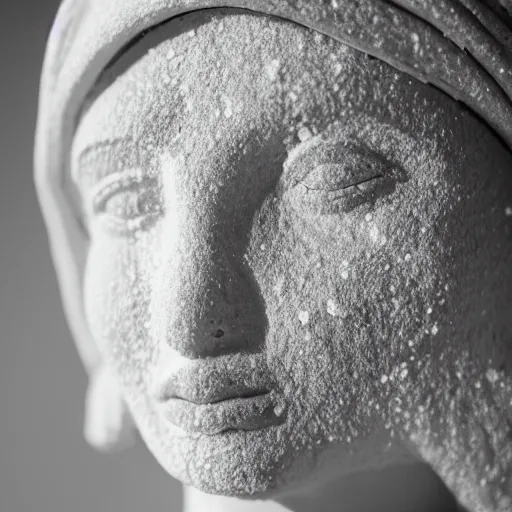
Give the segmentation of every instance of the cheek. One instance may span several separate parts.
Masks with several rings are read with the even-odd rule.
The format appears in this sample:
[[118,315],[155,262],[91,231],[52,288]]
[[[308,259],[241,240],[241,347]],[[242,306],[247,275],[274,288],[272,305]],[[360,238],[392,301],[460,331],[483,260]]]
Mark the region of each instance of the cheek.
[[143,386],[148,366],[155,355],[155,348],[149,336],[149,308],[151,293],[151,277],[154,273],[154,258],[142,258],[143,254],[153,254],[153,248],[148,237],[141,236],[137,241],[124,238],[117,238],[98,232],[93,234],[86,269],[84,287],[84,300],[87,319],[94,339],[105,361],[114,368],[126,387]]
[[397,385],[420,369],[422,356],[429,348],[440,327],[437,322],[439,306],[446,294],[443,270],[436,265],[437,258],[432,236],[438,218],[431,214],[436,197],[428,194],[419,202],[415,190],[417,184],[410,184],[404,193],[378,207],[345,215],[319,217],[315,222],[304,221],[296,213],[289,211],[281,216],[279,229],[268,236],[268,261],[256,275],[264,296],[269,323],[267,346],[270,362],[289,387],[291,393],[309,409],[323,410],[327,413],[348,406],[347,415],[354,419],[353,410],[363,406],[363,401],[378,403],[379,394],[384,394],[381,379],[390,387]]

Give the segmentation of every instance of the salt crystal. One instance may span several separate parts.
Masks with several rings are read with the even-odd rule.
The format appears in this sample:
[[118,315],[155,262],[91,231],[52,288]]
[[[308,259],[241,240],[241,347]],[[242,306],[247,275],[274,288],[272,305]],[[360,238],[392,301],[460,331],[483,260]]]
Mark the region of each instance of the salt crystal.
[[369,233],[370,239],[374,242],[378,242],[379,238],[379,228],[378,230],[377,226],[373,225],[370,229]]
[[280,61],[277,59],[273,59],[266,67],[267,76],[269,77],[271,81],[275,81],[277,79],[279,70],[280,68]]
[[291,91],[288,95],[292,102],[296,102],[298,100],[298,96],[295,92]]
[[417,53],[419,51],[420,47],[419,41],[420,39],[417,33],[412,33],[411,35],[411,39],[413,43],[414,51],[415,52]]
[[276,417],[281,417],[285,410],[285,406],[284,403],[278,403],[274,408],[274,413]]
[[388,377],[387,375],[383,375],[380,380],[380,381],[382,384],[386,384],[388,381]]
[[309,323],[309,319],[310,317],[309,312],[305,311],[301,311],[298,316],[299,320],[302,324],[302,325],[306,325]]
[[329,299],[327,302],[327,313],[332,316],[337,316],[338,312],[338,309],[336,304],[335,303],[332,299]]
[[497,371],[496,370],[491,368],[492,369],[488,369],[486,373],[486,377],[491,384],[495,384],[499,379],[499,375]]
[[438,325],[434,325],[431,330],[431,333],[434,335],[438,334],[439,330],[437,326]]
[[301,142],[305,142],[310,139],[311,139],[313,135],[312,134],[310,130],[306,127],[301,127],[298,131],[297,135],[299,139]]
[[512,216],[512,207],[507,207],[505,210],[505,215],[508,217]]

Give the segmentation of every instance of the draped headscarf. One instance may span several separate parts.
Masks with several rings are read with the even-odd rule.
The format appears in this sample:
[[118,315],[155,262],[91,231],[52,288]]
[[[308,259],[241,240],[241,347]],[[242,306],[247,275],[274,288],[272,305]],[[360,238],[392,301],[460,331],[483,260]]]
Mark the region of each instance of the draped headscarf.
[[64,186],[64,177],[69,167],[70,148],[79,112],[85,98],[104,69],[123,48],[146,31],[176,16],[199,9],[228,7],[245,9],[290,20],[331,37],[349,46],[371,55],[420,80],[432,84],[471,109],[512,149],[512,0],[65,0],[61,6],[49,39],[42,75],[35,155],[35,172],[37,189],[50,236],[50,242],[69,323],[86,366],[94,367],[97,357],[85,320],[81,300],[83,268],[88,243],[86,235],[80,230]]

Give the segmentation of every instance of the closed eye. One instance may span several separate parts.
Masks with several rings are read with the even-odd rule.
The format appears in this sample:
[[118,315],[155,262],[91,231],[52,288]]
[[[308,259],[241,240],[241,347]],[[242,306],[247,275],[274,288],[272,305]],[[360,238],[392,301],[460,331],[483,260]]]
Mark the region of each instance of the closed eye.
[[138,170],[113,174],[96,186],[92,193],[92,210],[94,218],[98,218],[109,230],[124,234],[147,227],[149,223],[162,213],[162,202],[160,196],[160,188],[156,177],[144,175]]
[[320,154],[311,161],[304,160],[305,168],[300,182],[310,190],[323,190],[332,191],[345,189],[389,174],[389,165],[378,155],[361,146],[357,147],[351,144],[346,146],[331,148],[325,155]]
[[373,177],[350,185],[344,185],[333,189],[321,188],[310,188],[302,182],[298,184],[302,186],[305,193],[296,195],[294,202],[310,212],[316,210],[320,213],[326,214],[347,213],[359,206],[365,203],[373,204],[380,198],[390,194],[395,190],[396,185],[396,181],[388,176],[377,175]]
[[[354,187],[361,191],[367,190],[371,182],[383,178],[384,174],[378,172],[371,176],[357,178],[353,177],[346,179],[339,179],[339,174],[337,174],[337,169],[329,171],[338,176],[338,182],[333,183],[331,184],[324,181],[323,183],[314,182],[312,183],[313,180],[305,180],[298,182],[309,190],[313,191],[316,190],[337,191],[348,190]],[[319,172],[328,174],[323,167]],[[339,167],[337,166],[329,166],[332,167]]]
[[347,213],[366,203],[372,204],[395,191],[397,183],[407,180],[404,170],[398,164],[387,161],[384,156],[372,150],[360,142],[346,141],[341,143],[334,141],[320,141],[303,154],[297,156],[287,164],[287,171],[295,174],[295,185],[290,188],[288,196],[295,207],[305,215]]

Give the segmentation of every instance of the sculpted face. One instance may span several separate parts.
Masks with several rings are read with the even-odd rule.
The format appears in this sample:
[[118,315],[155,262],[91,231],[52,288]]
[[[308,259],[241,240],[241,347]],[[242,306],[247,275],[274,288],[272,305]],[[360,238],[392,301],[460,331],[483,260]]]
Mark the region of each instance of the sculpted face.
[[511,157],[498,140],[472,115],[438,91],[338,43],[295,25],[256,16],[215,16],[164,41],[130,66],[93,101],[82,117],[73,144],[72,167],[90,240],[84,291],[88,321],[103,356],[119,378],[134,419],[151,450],[170,474],[204,491],[228,495],[271,495],[307,481],[332,478],[381,461],[400,458],[399,445],[409,446],[441,471],[450,464],[442,449],[462,453],[473,434],[460,425],[480,421],[478,410],[460,420],[461,404],[470,399],[477,404],[484,387],[509,388],[501,343],[511,331],[498,314],[510,303],[510,253]]

